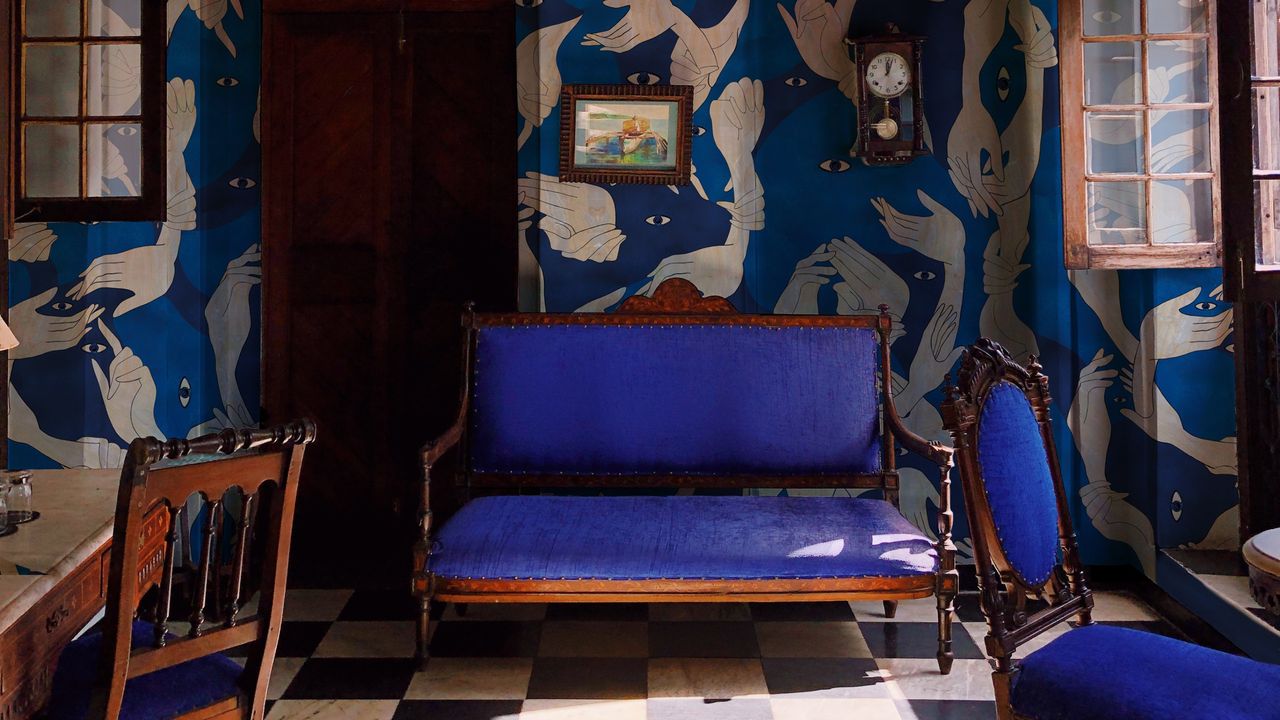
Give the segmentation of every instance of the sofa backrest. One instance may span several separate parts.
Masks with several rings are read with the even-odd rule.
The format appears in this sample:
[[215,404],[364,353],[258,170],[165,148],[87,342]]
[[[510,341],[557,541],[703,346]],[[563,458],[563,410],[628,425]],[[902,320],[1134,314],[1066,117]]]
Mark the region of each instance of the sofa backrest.
[[880,325],[889,322],[885,316],[823,317],[736,315],[684,315],[516,314],[473,316],[470,323],[472,349],[468,438],[470,470],[475,473],[552,476],[561,475],[675,476],[722,475],[777,476],[877,474],[886,469],[880,417],[883,352]]

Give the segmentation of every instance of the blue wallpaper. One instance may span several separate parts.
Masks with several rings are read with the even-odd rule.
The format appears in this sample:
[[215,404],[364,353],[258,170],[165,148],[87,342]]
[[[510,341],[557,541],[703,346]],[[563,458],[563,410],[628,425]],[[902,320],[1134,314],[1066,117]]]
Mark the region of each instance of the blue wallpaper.
[[[527,310],[604,310],[671,277],[682,277],[750,312],[856,313],[889,303],[898,321],[893,340],[896,396],[910,426],[927,437],[946,440],[937,411],[943,380],[964,345],[985,334],[1023,357],[1038,353],[1053,383],[1059,450],[1088,562],[1130,562],[1153,576],[1156,545],[1228,546],[1235,542],[1236,512],[1231,309],[1221,301],[1220,271],[1065,272],[1063,264],[1056,21],[1053,0],[897,0],[893,2],[838,0],[524,0],[518,3],[518,84],[522,304]],[[677,187],[564,183],[557,181],[558,93],[563,83],[692,84],[695,88],[692,186]],[[927,38],[923,64],[930,155],[901,168],[870,168],[848,156],[855,121],[853,67],[841,42],[851,24],[857,34],[879,33],[888,22]],[[930,468],[907,456],[903,479],[902,510],[918,525],[932,528],[938,496]],[[1201,65],[1174,49],[1159,55],[1171,87]],[[1155,142],[1169,164],[1187,160],[1186,138]],[[1122,214],[1122,202],[1097,211]]]
[[[1060,455],[1087,561],[1133,563],[1153,575],[1156,545],[1226,547],[1235,542],[1236,504],[1230,307],[1222,302],[1219,270],[1067,273],[1063,268],[1057,60],[1053,1],[997,0],[836,0],[517,0],[522,304],[526,309],[603,310],[677,275],[752,312],[853,313],[889,302],[898,320],[893,345],[898,403],[915,431],[945,441],[937,411],[943,379],[964,344],[989,334],[1022,356],[1039,353],[1053,383]],[[169,1],[170,214],[166,223],[20,225],[10,248],[12,326],[24,345],[12,354],[10,462],[14,467],[115,466],[129,440],[139,435],[182,436],[257,419],[259,388],[259,148],[256,131],[261,9],[257,0]],[[675,83],[695,86],[694,184],[678,188],[557,182],[558,90],[565,83]],[[932,155],[901,168],[868,168],[847,155],[853,135],[852,68],[841,42],[850,23],[859,34],[879,31],[887,21],[925,37],[926,118]],[[922,527],[932,526],[938,490],[928,467],[906,456],[902,497],[905,514]],[[1169,58],[1170,87],[1196,64]],[[1186,146],[1172,137],[1165,155],[1176,162]]]
[[[182,437],[229,425],[255,425],[259,406],[259,193],[260,155],[256,124],[260,47],[260,8],[258,0],[168,1],[170,36],[167,68],[168,208],[164,223],[20,224],[9,247],[11,325],[22,344],[11,352],[9,463],[14,467],[118,467],[127,444],[137,436]],[[112,74],[119,91],[137,97],[136,70],[122,58]],[[137,176],[137,167],[104,171],[103,186],[108,194],[123,192],[125,179]],[[105,1],[114,21],[137,25],[125,2]],[[107,134],[112,145],[128,146],[129,128],[115,127]]]

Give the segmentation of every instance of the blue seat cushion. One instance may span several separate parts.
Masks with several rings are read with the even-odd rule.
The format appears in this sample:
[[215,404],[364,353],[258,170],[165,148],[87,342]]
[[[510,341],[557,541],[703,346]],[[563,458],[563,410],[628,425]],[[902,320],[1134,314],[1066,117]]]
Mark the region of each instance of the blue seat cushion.
[[880,351],[876,331],[865,327],[792,327],[737,325],[566,325],[482,326],[476,340],[470,443],[472,467],[476,472],[594,474],[843,474],[879,472],[881,466],[879,369]]
[[1280,666],[1253,661],[1159,635],[1113,626],[1095,625],[1072,630],[1024,659],[1012,695],[1012,705],[1018,714],[1037,720],[1166,720],[1173,718],[1200,718],[1218,720],[1251,720],[1280,717]]
[[[119,720],[165,720],[234,697],[239,693],[238,680],[243,671],[234,661],[220,654],[214,654],[128,680]],[[60,657],[53,681],[51,699],[47,713],[48,720],[83,720],[88,710],[92,691],[102,666],[103,635],[92,631],[66,647]],[[132,633],[132,647],[145,647],[153,637],[153,625],[135,621]]]
[[886,501],[860,498],[703,496],[633,497],[496,496],[477,499],[464,506],[439,532],[428,568],[440,577],[486,579],[594,579],[599,580],[728,579],[732,580],[900,577],[935,573],[938,563],[932,542]]

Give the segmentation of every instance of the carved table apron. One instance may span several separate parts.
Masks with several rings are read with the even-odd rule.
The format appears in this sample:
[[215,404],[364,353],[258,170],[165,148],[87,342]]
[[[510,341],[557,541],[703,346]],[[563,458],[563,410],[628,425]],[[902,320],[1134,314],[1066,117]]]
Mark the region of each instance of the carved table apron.
[[35,714],[47,702],[52,676],[60,652],[104,605],[110,543],[120,475],[118,470],[35,470],[32,481],[34,493],[33,507],[42,517],[21,526],[16,534],[0,539],[0,720],[22,720]]

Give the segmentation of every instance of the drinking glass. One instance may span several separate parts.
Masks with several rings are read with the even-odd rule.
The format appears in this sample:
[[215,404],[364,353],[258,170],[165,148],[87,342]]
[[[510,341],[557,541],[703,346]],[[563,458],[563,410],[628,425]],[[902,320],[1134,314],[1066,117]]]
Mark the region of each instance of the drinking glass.
[[31,471],[12,471],[7,474],[8,496],[8,514],[10,522],[19,523],[25,523],[35,518],[32,506],[32,498]]

